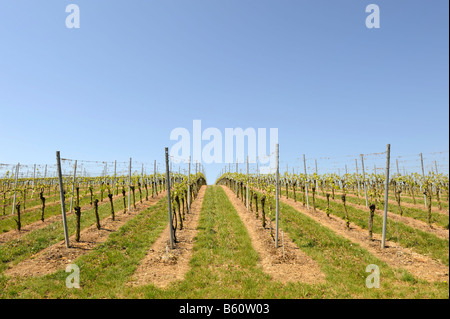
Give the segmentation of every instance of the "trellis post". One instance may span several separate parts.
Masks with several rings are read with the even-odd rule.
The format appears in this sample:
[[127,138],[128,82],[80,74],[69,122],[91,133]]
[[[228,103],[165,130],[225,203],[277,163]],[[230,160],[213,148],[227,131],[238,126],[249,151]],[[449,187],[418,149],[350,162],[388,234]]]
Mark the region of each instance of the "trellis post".
[[18,163],[16,167],[15,174],[14,192],[13,202],[12,211],[12,215],[14,215],[15,209],[16,198],[17,190],[18,177],[20,168],[20,163]]
[[367,190],[365,174],[364,157],[364,155],[360,153],[362,166],[363,176],[363,182],[365,194],[365,197],[366,207],[368,207],[368,199]]
[[169,160],[168,147],[165,148],[165,153],[166,173],[167,192],[168,196],[168,204],[169,222],[170,242],[170,248],[174,250],[173,233],[173,224],[172,220],[171,201],[171,194],[170,190],[171,186],[170,181]]
[[71,202],[70,209],[70,213],[72,213],[73,209],[73,203],[75,187],[76,176],[77,166],[77,160],[75,160],[73,175],[72,187]]
[[279,144],[276,144],[276,220],[275,247],[278,248],[278,241],[279,221]]
[[383,220],[382,241],[382,247],[384,250],[385,246],[386,233],[387,217],[388,206],[389,190],[389,180],[390,160],[390,144],[387,144],[386,159],[386,163],[385,184],[385,196],[384,211]]
[[70,249],[69,240],[67,227],[67,223],[65,209],[65,200],[64,187],[63,183],[61,165],[60,153],[58,150],[56,153],[57,166],[57,170],[59,182],[60,195],[63,224],[64,232],[66,247]]
[[308,187],[307,174],[306,161],[305,154],[303,154],[304,167],[305,181],[306,198],[307,203],[307,207],[309,210],[309,202],[308,191]]

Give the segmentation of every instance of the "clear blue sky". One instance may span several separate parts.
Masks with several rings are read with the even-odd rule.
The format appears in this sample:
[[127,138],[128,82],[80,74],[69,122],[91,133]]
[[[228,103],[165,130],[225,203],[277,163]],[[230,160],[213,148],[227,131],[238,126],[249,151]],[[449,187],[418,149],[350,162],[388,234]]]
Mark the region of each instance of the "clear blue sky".
[[[60,150],[63,157],[90,160],[125,160],[131,156],[136,161],[162,161],[164,148],[175,143],[169,140],[170,131],[177,127],[192,128],[192,120],[200,118],[204,127],[278,128],[282,163],[293,162],[304,153],[310,158],[385,151],[386,143],[391,143],[393,156],[449,150],[449,2],[445,0],[425,1],[371,1],[227,0],[89,1],[85,0],[43,1],[0,0],[0,163],[55,163],[55,150]],[[365,6],[371,3],[378,4],[381,12],[381,29],[367,29]],[[80,6],[81,29],[67,29],[65,6],[72,2]],[[206,166],[209,182],[213,182],[222,165]]]

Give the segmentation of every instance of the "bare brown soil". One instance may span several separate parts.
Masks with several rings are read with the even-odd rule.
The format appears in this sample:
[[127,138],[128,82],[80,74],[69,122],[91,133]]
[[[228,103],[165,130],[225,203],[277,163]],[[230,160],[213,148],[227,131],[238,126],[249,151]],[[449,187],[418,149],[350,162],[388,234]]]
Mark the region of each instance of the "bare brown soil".
[[0,245],[5,243],[9,241],[18,239],[24,236],[33,231],[43,228],[56,221],[61,220],[62,220],[62,216],[60,215],[55,215],[48,218],[47,217],[43,223],[41,220],[22,226],[21,231],[17,231],[16,229],[5,232],[0,234]]
[[199,191],[197,198],[192,202],[190,212],[185,214],[185,218],[183,221],[183,229],[176,231],[177,242],[174,249],[170,251],[170,232],[169,225],[151,246],[146,256],[136,270],[131,280],[128,284],[131,286],[138,286],[152,284],[160,288],[164,288],[174,281],[179,281],[183,280],[185,275],[190,269],[189,262],[192,256],[192,249],[194,245],[194,240],[198,232],[197,228],[200,217],[202,205],[206,190],[206,186],[202,186]]
[[128,221],[140,213],[139,212],[155,204],[166,195],[165,191],[156,196],[146,201],[136,203],[136,210],[132,209],[126,213],[122,211],[116,212],[115,217],[115,221],[113,221],[111,215],[101,221],[101,230],[97,229],[95,224],[81,231],[80,238],[80,242],[75,242],[75,236],[71,236],[69,240],[71,248],[67,248],[64,240],[43,250],[35,255],[6,270],[4,274],[8,276],[41,276],[52,273],[66,266],[81,256],[90,252],[98,245],[106,241],[109,235],[116,231]]
[[[449,230],[443,228],[437,225],[432,225],[432,228],[426,223],[422,221],[409,217],[405,216],[401,216],[398,214],[387,211],[388,219],[391,219],[412,227],[435,235],[440,238],[449,240]],[[369,209],[362,205],[357,204],[349,202],[346,202],[346,205],[351,206],[363,211],[369,211]],[[381,216],[385,215],[383,210],[375,210],[375,213]],[[321,199],[326,200],[326,197],[316,195],[316,197]]]
[[[33,231],[43,228],[56,221],[62,220],[61,213],[44,219],[44,223],[40,220],[34,222],[26,225],[22,226],[21,231],[18,231],[14,229],[0,234],[0,245],[5,243],[9,241],[18,239],[27,234]],[[95,206],[88,204],[81,207],[82,212],[93,208]],[[99,207],[105,205],[111,205],[108,198],[102,202],[99,202]],[[117,200],[117,197],[122,197],[122,194],[113,197],[113,200]],[[70,212],[66,212],[66,216],[70,215]],[[36,212],[40,217],[40,211]]]
[[367,250],[372,254],[389,265],[394,268],[401,268],[405,269],[416,277],[432,282],[441,282],[449,280],[449,270],[447,266],[429,257],[417,253],[408,248],[404,248],[395,242],[386,241],[386,248],[381,249],[381,235],[377,234],[373,234],[373,240],[368,239],[368,231],[361,228],[355,225],[351,224],[350,229],[347,229],[345,221],[335,216],[331,215],[327,218],[326,213],[318,209],[316,213],[306,208],[300,202],[296,202],[292,199],[287,199],[283,197],[281,201],[291,206],[300,212],[332,230],[337,234],[348,239],[353,242],[358,244]]
[[[420,209],[427,211],[427,208],[422,204],[416,204],[402,201],[401,203],[402,207],[406,207]],[[432,207],[432,212],[434,212],[442,214],[449,216],[449,211],[443,210],[445,209],[440,210],[439,207],[433,206]],[[358,196],[356,194],[352,193],[346,193],[347,196],[358,198]],[[335,191],[335,196],[339,196],[343,194],[341,191]],[[364,192],[363,190],[363,195],[361,196],[364,196]],[[383,194],[383,199],[384,197],[384,192]],[[410,197],[409,197],[410,199],[412,198]],[[391,193],[390,196],[392,195]]]
[[[426,209],[425,206],[421,204],[415,204],[402,201],[401,204],[401,206],[412,208],[421,209],[425,211],[427,211],[427,207]],[[434,212],[449,216],[449,211],[443,209],[439,209],[439,207],[432,206],[432,212]]]
[[[236,197],[234,192],[225,186],[221,186],[234,206],[245,226],[251,239],[252,245],[260,257],[260,264],[264,272],[268,274],[275,280],[283,283],[292,282],[300,282],[312,284],[325,283],[325,276],[316,262],[302,251],[298,247],[290,238],[287,233],[281,234],[282,229],[279,229],[279,248],[275,248],[275,242],[270,233],[267,222],[265,228],[262,227],[262,219],[256,219],[255,214],[247,211],[245,204]],[[284,247],[282,241],[284,236]]]
[[[24,214],[35,211],[39,211],[40,212],[42,205],[43,204],[38,204],[30,207],[28,207],[24,210],[21,210],[21,214]],[[46,208],[59,204],[60,204],[60,200],[56,200],[51,202],[46,202],[45,207],[46,205]],[[11,217],[11,215],[2,215],[4,216],[0,216],[0,220],[2,220]],[[80,196],[80,200],[82,198],[87,198],[85,197],[90,196],[90,194],[89,194],[85,196]],[[94,192],[93,195],[97,195],[100,194],[100,191],[96,192]],[[69,206],[70,204],[70,200],[67,197],[66,200],[67,201],[69,200]],[[80,189],[80,192],[84,191],[86,189]],[[7,206],[9,207],[10,210],[11,208],[11,206]],[[51,196],[54,197],[54,195]]]

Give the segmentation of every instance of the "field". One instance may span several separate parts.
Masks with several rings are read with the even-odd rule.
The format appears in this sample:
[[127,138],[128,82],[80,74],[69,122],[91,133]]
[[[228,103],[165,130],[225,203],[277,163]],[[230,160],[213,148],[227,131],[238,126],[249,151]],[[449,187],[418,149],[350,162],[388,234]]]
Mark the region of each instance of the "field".
[[[405,317],[424,309],[436,312],[436,306],[450,300],[449,73],[449,1],[401,0],[354,1],[276,0],[42,1],[22,0],[0,2],[0,239],[0,306],[3,312],[22,313],[94,314],[78,306],[93,298],[102,317],[123,311],[153,316],[174,317],[249,317],[280,318],[321,315],[364,315],[377,312]],[[384,305],[402,299],[389,309]]]
[[[363,177],[355,174],[340,177],[329,174],[322,175],[286,174],[279,176],[279,227],[276,235],[276,175],[224,173],[217,180],[215,185],[207,185],[203,173],[185,174],[171,172],[169,181],[164,174],[90,177],[78,177],[75,183],[70,176],[63,177],[69,248],[66,244],[57,178],[19,178],[9,175],[1,180],[0,198],[3,198],[0,220],[0,298],[176,298],[200,299],[223,298],[293,298],[449,298],[449,248],[448,177],[441,174],[422,180],[408,176],[394,176],[390,182],[386,247],[381,249],[384,199],[384,174]],[[374,209],[366,208],[364,186],[368,188],[368,203]],[[169,221],[168,183],[170,185],[171,227]],[[428,189],[428,207],[424,205],[423,192]],[[172,230],[174,241],[173,250],[170,241]],[[370,279],[378,270],[379,278]],[[74,199],[72,213],[70,207],[72,195]],[[10,214],[14,202],[15,212]]]

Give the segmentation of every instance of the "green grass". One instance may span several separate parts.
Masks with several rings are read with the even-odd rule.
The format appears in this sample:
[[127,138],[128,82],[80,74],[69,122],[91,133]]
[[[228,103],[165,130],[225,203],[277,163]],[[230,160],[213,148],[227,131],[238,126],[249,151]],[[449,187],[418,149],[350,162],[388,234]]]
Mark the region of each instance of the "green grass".
[[[422,221],[426,223],[428,222],[428,211],[418,208],[408,207],[402,206],[403,216],[408,217]],[[436,224],[441,227],[448,229],[449,221],[449,216],[433,211],[431,215],[431,220],[432,224]],[[365,206],[365,198],[361,197],[346,196],[346,200],[351,203]],[[395,200],[390,200],[388,204],[388,211],[396,214],[400,215],[397,203]],[[379,204],[379,207],[384,207],[384,196],[383,199]],[[340,195],[335,197],[335,201],[340,201]],[[285,194],[285,192],[282,193]]]
[[[386,239],[389,241],[397,242],[402,246],[406,248],[410,248],[421,254],[427,255],[439,260],[446,265],[449,266],[449,240],[440,238],[432,234],[412,227],[399,222],[388,219],[386,233]],[[348,205],[347,206],[350,222],[359,226],[364,229],[368,229],[368,212]],[[331,214],[345,220],[344,206],[339,196],[335,198],[338,200],[333,201],[330,195],[330,206]],[[373,232],[381,234],[383,220],[381,216],[375,214],[373,228]],[[315,201],[317,209],[325,211],[327,205],[327,201],[316,197]],[[302,202],[302,194],[296,194],[297,201]],[[310,207],[312,207],[312,196],[308,196]],[[283,190],[281,194],[286,194]]]
[[66,289],[65,280],[68,274],[63,270],[46,276],[24,279],[14,282],[4,276],[0,278],[0,290],[8,288],[0,296],[4,297],[37,298],[59,298],[76,297],[80,298],[97,297],[113,298],[117,297],[123,287],[124,279],[131,275],[141,259],[145,256],[147,249],[167,225],[167,198],[165,197],[156,204],[142,211],[118,230],[110,235],[107,241],[95,248],[93,252],[79,258],[72,263],[79,265],[83,289]]
[[[41,205],[41,201],[39,197],[39,192],[37,189],[35,192],[33,198],[31,198],[32,192],[29,188],[26,195],[26,209],[35,208],[32,210],[40,209]],[[48,204],[52,202],[58,201],[60,199],[59,188],[56,192],[53,188],[49,195],[47,188],[43,195],[46,199],[46,203]],[[6,203],[5,211],[6,215],[11,214],[13,199],[14,192],[12,190],[10,193],[10,197],[6,197]],[[88,196],[89,197],[91,196],[87,187],[80,187],[80,198]],[[21,208],[23,211],[23,198],[18,190],[16,197],[16,203],[22,203]],[[68,187],[66,195],[70,201],[71,192],[72,188]],[[3,200],[3,194],[0,194],[0,207]]]
[[[22,227],[37,221],[41,220],[41,204],[40,206],[36,206],[31,210],[25,212],[21,212],[21,223]],[[16,210],[14,215],[7,215],[0,219],[0,233],[8,232],[14,229],[17,229],[17,225],[15,221],[17,219],[17,215]],[[46,199],[46,206],[44,214],[44,219],[60,214],[61,212],[61,206],[59,202],[55,205],[48,205],[51,203]],[[81,191],[80,193],[80,206],[86,205],[90,203],[90,192],[85,196],[81,196]],[[71,199],[69,195],[65,199],[65,204],[66,212],[70,212],[70,207]],[[103,202],[98,202],[101,204],[109,201],[107,195],[107,191],[104,191]],[[98,199],[100,200],[100,190],[96,194],[94,190],[93,196],[93,200]],[[74,207],[76,200],[74,197]],[[33,207],[28,205],[27,205],[27,207]]]
[[[420,210],[426,212],[427,210],[425,207],[424,195],[417,193],[415,197],[416,204]],[[447,193],[446,191],[442,191],[440,200],[442,209],[448,211],[449,209],[449,203],[446,199]],[[403,192],[401,196],[402,203],[404,202],[414,204],[414,202],[409,192]],[[433,207],[439,207],[439,205],[436,198],[435,193],[433,193],[432,204]],[[396,202],[394,193],[391,190],[389,193],[389,201]],[[356,191],[351,189],[347,189],[346,192],[352,194],[356,196]],[[364,190],[365,189],[361,188],[360,193],[360,197],[363,198],[364,196]],[[339,190],[334,194],[341,194],[343,190]],[[331,193],[331,189],[325,189],[325,192]],[[383,193],[383,200],[384,198],[384,191]],[[320,188],[321,195],[322,192]],[[365,198],[364,203],[365,205]]]
[[[0,246],[0,273],[4,271],[8,267],[8,263],[16,264],[21,261],[42,250],[64,239],[64,234],[62,220],[59,220],[51,223],[44,227],[25,234],[18,239],[6,242]],[[90,209],[82,212],[81,219],[81,229],[86,228],[95,223],[95,218],[94,209]],[[75,234],[76,224],[76,218],[75,213],[71,215],[67,216],[67,221],[69,236]],[[102,219],[110,216],[110,209],[109,198],[107,203],[98,207],[99,217]],[[123,198],[119,197],[114,202],[116,214],[123,214]]]
[[[15,281],[0,275],[0,297],[5,298],[449,298],[448,283],[428,283],[417,279],[404,270],[394,270],[359,246],[340,236],[289,206],[282,203],[280,225],[303,251],[317,261],[321,269],[326,274],[326,283],[312,285],[299,283],[282,284],[272,280],[258,266],[259,256],[252,247],[250,239],[243,223],[223,190],[217,186],[207,187],[189,269],[184,280],[172,283],[167,289],[160,289],[151,284],[140,287],[131,287],[127,285],[135,271],[151,246],[167,225],[167,201],[161,201],[156,205],[144,211],[128,222],[117,232],[110,235],[107,241],[88,254],[77,259],[74,263],[80,267],[80,279],[81,289],[69,289],[65,287],[65,279],[69,275],[62,270],[49,275]],[[365,279],[368,275],[365,270],[368,264],[377,264],[381,269],[381,287],[377,289],[370,289],[365,286]]]

